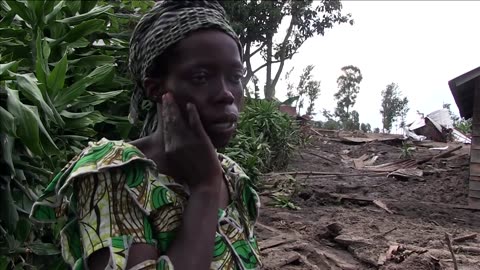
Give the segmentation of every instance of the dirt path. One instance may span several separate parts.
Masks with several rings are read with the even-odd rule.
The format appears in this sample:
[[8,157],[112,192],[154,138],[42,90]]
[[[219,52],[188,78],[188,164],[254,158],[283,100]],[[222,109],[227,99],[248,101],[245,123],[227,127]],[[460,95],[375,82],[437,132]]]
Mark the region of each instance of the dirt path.
[[[452,238],[480,233],[480,212],[460,208],[467,203],[469,147],[465,146],[452,156],[434,160],[418,166],[424,176],[409,179],[386,177],[387,173],[373,176],[358,176],[369,172],[357,170],[350,158],[357,158],[365,155],[378,156],[374,165],[398,161],[402,153],[402,146],[376,142],[350,145],[323,138],[317,140],[305,149],[299,151],[285,171],[313,171],[342,173],[348,176],[335,176],[298,174],[266,176],[263,180],[264,184],[275,183],[270,189],[287,189],[280,183],[291,183],[290,188],[295,190],[290,202],[301,209],[295,210],[270,206],[273,202],[267,187],[262,194],[262,210],[258,228],[263,259],[264,269],[320,269],[331,270],[344,269],[427,270],[454,269],[451,255],[445,242],[445,233],[450,234]],[[480,269],[480,236],[452,245],[460,270]],[[411,159],[420,160],[442,152],[424,147],[416,147]]]

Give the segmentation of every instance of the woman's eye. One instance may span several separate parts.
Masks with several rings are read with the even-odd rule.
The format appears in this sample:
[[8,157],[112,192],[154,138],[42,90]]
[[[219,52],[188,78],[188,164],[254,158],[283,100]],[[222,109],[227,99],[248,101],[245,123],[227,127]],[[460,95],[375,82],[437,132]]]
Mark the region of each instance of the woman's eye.
[[231,77],[232,82],[238,83],[236,82],[238,82],[243,78],[243,74],[237,73],[238,74],[233,74]]
[[199,73],[195,73],[192,78],[194,83],[197,84],[204,84],[206,83],[208,78],[208,74],[205,72],[197,72]]

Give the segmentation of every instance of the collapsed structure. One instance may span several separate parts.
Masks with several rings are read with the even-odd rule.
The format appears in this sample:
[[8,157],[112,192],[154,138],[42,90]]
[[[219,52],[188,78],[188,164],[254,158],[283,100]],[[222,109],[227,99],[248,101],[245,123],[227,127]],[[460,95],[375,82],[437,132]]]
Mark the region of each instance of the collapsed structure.
[[471,134],[472,138],[471,144],[470,163],[469,190],[469,205],[474,207],[480,209],[480,67],[479,67],[455,78],[449,81],[449,86],[460,113],[460,116],[466,119],[472,119],[472,130]]

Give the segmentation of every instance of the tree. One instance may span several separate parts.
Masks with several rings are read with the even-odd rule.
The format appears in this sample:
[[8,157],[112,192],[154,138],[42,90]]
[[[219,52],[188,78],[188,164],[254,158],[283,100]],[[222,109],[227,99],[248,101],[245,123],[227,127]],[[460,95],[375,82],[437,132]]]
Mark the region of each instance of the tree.
[[460,120],[460,118],[452,112],[451,108],[451,104],[447,103],[444,103],[442,107],[445,109],[447,109],[454,125]]
[[398,117],[403,117],[404,120],[406,115],[408,111],[408,99],[405,97],[401,97],[401,93],[399,89],[397,84],[392,83],[388,85],[387,84],[386,89],[382,90],[382,106],[380,111],[382,115],[382,119],[383,129],[384,132],[390,133],[393,124]]
[[368,133],[372,132],[371,127],[371,126],[368,122],[367,124],[363,123],[360,126],[360,128],[363,132]]
[[308,98],[308,104],[306,115],[313,115],[313,111],[315,103],[320,93],[320,81],[316,81],[312,79],[312,72],[314,68],[314,65],[307,65],[300,76],[296,89],[293,84],[289,79],[293,68],[288,72],[286,73],[285,78],[287,82],[287,94],[288,98],[292,98],[297,97],[295,106],[298,113],[304,106],[305,97]]
[[377,127],[378,128],[374,128],[373,133],[380,133],[380,129]]
[[[318,1],[308,0],[304,1],[286,0],[263,1],[259,0],[240,0],[236,1],[220,1],[229,16],[235,30],[237,32],[243,45],[244,61],[246,68],[246,74],[242,82],[245,87],[252,77],[262,69],[266,69],[266,73],[264,91],[266,99],[271,100],[275,97],[275,88],[281,76],[286,60],[292,59],[306,40],[316,35],[324,35],[326,29],[330,29],[336,24],[348,22],[353,25],[350,14],[342,14],[342,5],[340,0],[326,0]],[[265,63],[253,68],[251,59],[255,56],[261,56]],[[278,31],[283,20],[287,20],[287,31]],[[273,65],[278,65],[276,72],[273,71]],[[276,40],[281,40],[277,44]]]
[[320,81],[309,81],[307,84],[306,89],[307,87],[307,93],[309,105],[307,108],[306,114],[310,116],[312,116],[316,113],[313,112],[315,104],[316,99],[317,100],[320,93]]
[[334,96],[337,101],[337,106],[335,110],[335,115],[339,118],[341,122],[345,124],[351,118],[350,111],[351,107],[353,107],[360,89],[359,85],[363,78],[360,69],[357,67],[350,65],[342,68],[343,73],[337,80],[338,88],[338,92]]
[[351,112],[351,116],[344,122],[344,128],[347,130],[360,130],[359,113],[355,110]]

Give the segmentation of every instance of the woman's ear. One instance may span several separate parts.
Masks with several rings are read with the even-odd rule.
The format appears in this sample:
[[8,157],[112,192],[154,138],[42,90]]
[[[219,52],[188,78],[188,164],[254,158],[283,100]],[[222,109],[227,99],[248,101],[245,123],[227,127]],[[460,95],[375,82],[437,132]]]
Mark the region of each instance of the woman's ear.
[[148,77],[144,79],[145,94],[147,98],[153,101],[157,102],[161,102],[161,99],[163,95],[167,92],[164,87],[162,81],[162,80],[150,78]]

